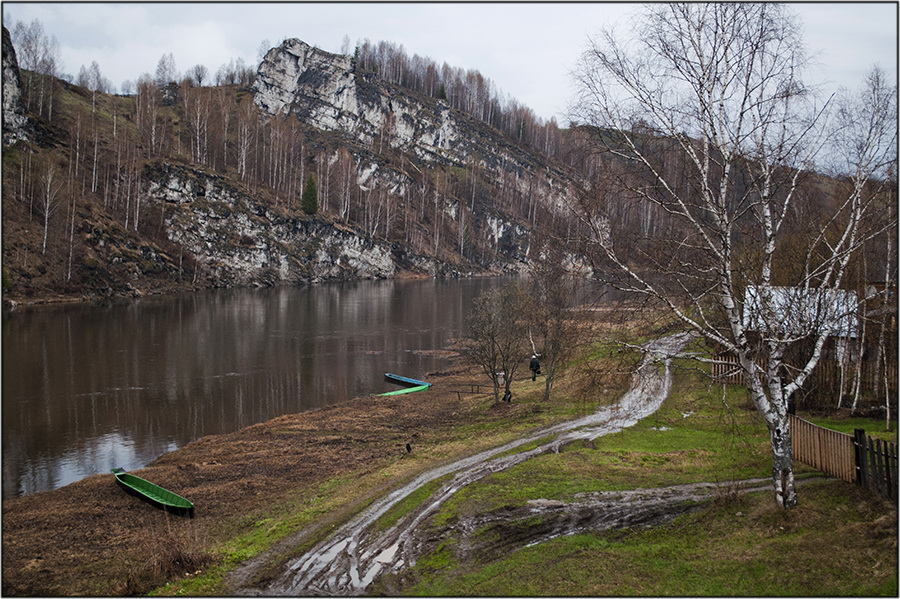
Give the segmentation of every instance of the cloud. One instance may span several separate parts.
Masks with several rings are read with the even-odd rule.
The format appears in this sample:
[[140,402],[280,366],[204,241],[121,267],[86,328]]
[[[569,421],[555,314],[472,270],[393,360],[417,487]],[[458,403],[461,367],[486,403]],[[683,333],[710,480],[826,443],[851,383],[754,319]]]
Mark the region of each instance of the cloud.
[[[418,54],[452,66],[477,70],[502,90],[546,119],[561,113],[573,94],[569,75],[586,45],[587,38],[606,26],[626,25],[628,15],[640,10],[640,5],[628,3],[313,3],[132,3],[110,2],[78,3],[40,3],[6,2],[3,11],[21,22],[39,18],[48,34],[58,37],[65,71],[73,75],[96,59],[104,75],[118,87],[125,79],[134,81],[143,73],[153,74],[161,55],[171,52],[181,72],[201,63],[213,73],[223,64],[240,57],[249,65],[256,65],[260,42],[267,39],[272,47],[293,36],[329,52],[338,52],[346,34],[353,44],[364,39],[402,44],[409,55]],[[812,80],[828,80],[853,88],[875,62],[879,62],[890,77],[896,75],[897,9],[896,3],[797,3],[790,6],[803,18],[806,44],[811,51],[820,51],[821,67],[810,72]]]

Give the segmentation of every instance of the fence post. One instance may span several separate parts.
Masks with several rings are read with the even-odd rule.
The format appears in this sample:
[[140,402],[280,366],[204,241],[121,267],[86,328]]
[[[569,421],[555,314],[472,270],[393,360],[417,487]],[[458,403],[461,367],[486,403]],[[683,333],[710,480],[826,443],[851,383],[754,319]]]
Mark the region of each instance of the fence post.
[[854,431],[855,467],[856,473],[856,485],[864,487],[868,485],[866,480],[867,476],[865,448],[866,444],[865,433],[864,429],[855,428]]
[[892,444],[886,444],[886,460],[888,465],[887,469],[888,475],[888,488],[890,493],[890,497],[896,504],[898,500],[897,460],[898,460],[896,445]]

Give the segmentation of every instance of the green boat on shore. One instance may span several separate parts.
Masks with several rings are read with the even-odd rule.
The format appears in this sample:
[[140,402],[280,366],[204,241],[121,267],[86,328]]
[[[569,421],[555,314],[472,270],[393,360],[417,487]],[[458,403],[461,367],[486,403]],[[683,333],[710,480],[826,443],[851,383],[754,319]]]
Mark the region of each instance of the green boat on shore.
[[391,373],[384,373],[385,380],[388,382],[401,385],[405,387],[404,389],[378,394],[378,396],[389,396],[417,392],[426,390],[431,387],[431,383],[410,378]]
[[399,390],[378,394],[380,396],[389,396],[398,395],[416,392],[423,391],[429,389],[431,385],[420,385]]
[[193,517],[194,513],[194,504],[190,501],[175,493],[137,476],[127,473],[121,468],[115,468],[111,471],[115,476],[117,483],[128,493],[146,501],[157,507],[174,514]]

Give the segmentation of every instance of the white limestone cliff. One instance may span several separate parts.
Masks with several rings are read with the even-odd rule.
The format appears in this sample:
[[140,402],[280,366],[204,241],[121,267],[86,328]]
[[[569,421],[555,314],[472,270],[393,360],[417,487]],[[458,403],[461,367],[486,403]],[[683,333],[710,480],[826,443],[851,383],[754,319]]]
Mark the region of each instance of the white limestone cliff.
[[20,140],[27,140],[29,136],[29,124],[22,101],[20,74],[15,52],[8,30],[3,26],[2,33],[2,120],[3,124],[2,135],[2,142],[4,146],[11,145]]
[[272,116],[293,114],[304,123],[324,131],[339,131],[346,139],[363,147],[371,147],[377,138],[392,148],[405,153],[423,165],[444,164],[467,167],[476,159],[478,168],[498,182],[502,179],[516,194],[537,193],[545,210],[557,210],[569,201],[573,182],[572,176],[546,160],[511,143],[501,133],[436,99],[427,98],[398,86],[386,83],[370,73],[357,73],[351,58],[321,51],[297,39],[289,39],[268,52],[259,66],[253,89],[256,104],[264,113]]

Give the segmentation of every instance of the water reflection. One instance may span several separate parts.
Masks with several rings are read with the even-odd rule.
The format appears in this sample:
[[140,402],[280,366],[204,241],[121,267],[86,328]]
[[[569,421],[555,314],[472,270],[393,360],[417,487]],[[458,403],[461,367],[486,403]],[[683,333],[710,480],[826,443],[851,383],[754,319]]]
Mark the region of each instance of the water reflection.
[[311,287],[221,291],[162,298],[147,298],[129,303],[36,308],[17,311],[3,317],[2,443],[3,498],[55,488],[119,465],[129,470],[202,436],[227,432],[286,413],[299,412],[356,396],[393,389],[381,379],[383,371],[395,371],[413,376],[444,367],[446,361],[420,352],[440,348],[463,332],[465,319],[475,295],[498,280],[475,279],[452,281],[372,281]]

